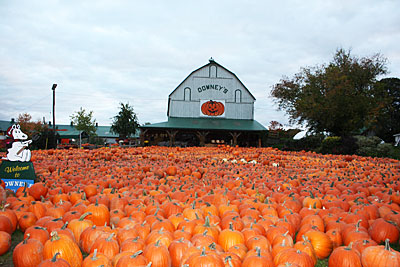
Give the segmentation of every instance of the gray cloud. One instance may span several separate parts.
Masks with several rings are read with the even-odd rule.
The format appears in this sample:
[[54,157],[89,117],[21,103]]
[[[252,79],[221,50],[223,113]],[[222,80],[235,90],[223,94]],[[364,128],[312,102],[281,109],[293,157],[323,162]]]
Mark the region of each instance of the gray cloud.
[[312,66],[328,62],[338,47],[351,48],[355,55],[368,56],[379,52],[389,59],[389,76],[400,77],[400,54],[398,48],[400,33],[399,1],[352,0],[348,1],[273,1],[163,1],[159,0],[151,1],[56,1],[44,0],[38,1],[18,0],[0,2],[0,39],[0,89],[2,96],[0,100],[0,119],[7,120],[24,112],[30,113],[34,119],[51,119],[52,101],[51,85],[57,82],[56,97],[56,122],[69,123],[69,116],[81,107],[87,110],[93,110],[95,118],[102,125],[111,124],[111,118],[117,114],[119,102],[129,102],[137,113],[140,123],[166,121],[167,96],[190,72],[207,63],[211,56],[218,62],[235,73],[249,89],[257,99],[255,106],[255,119],[267,126],[272,119],[287,124],[287,118],[282,111],[277,111],[269,94],[272,85],[278,82],[283,75],[291,76],[305,66]]

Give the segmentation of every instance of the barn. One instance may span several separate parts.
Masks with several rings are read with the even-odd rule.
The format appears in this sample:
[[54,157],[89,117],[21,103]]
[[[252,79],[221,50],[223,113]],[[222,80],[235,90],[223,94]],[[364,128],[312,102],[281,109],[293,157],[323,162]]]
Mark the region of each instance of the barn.
[[140,127],[141,144],[179,146],[215,146],[221,144],[245,146],[261,146],[261,137],[268,130],[254,119],[254,103],[256,99],[235,74],[221,65],[211,58],[207,64],[193,71],[170,93],[168,100],[167,121],[163,122],[144,125]]

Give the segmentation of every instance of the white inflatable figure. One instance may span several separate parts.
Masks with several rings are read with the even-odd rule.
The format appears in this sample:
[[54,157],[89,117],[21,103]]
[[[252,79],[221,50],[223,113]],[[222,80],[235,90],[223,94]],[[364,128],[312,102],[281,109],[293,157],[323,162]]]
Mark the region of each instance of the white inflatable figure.
[[[8,149],[8,151],[6,159],[10,161],[17,161],[26,162],[30,161],[31,157],[31,152],[28,148],[28,145],[32,143],[32,140],[27,140],[28,136],[20,130],[20,126],[19,124],[15,124],[10,127],[9,127],[7,131],[7,135],[13,138],[14,142],[12,143],[12,147]],[[21,141],[23,140],[27,141]]]

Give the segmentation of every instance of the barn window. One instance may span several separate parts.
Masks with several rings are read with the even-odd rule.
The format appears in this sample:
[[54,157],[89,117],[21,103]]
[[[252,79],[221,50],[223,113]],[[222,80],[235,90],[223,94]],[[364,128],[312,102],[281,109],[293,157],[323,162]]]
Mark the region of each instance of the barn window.
[[241,90],[237,89],[236,91],[235,89],[235,103],[240,103],[241,101]]
[[210,67],[210,71],[209,75],[210,73],[210,78],[216,78],[217,76],[217,67],[213,65],[211,66]]
[[188,87],[187,86],[184,90],[184,101],[190,101],[191,99],[191,89]]

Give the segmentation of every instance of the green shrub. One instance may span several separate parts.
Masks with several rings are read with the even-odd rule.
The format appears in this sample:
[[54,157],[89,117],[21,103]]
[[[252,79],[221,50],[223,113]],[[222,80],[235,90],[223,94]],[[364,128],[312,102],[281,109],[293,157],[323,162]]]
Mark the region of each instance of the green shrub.
[[393,145],[389,143],[381,143],[377,145],[376,149],[376,153],[378,157],[388,157],[390,154],[392,150]]
[[328,154],[338,154],[339,150],[340,150],[339,148],[341,145],[342,140],[341,137],[335,136],[331,136],[333,137],[328,137],[323,140],[321,144],[321,148],[320,149],[321,153]]
[[356,152],[357,155],[363,156],[378,157],[382,157],[399,158],[400,154],[399,149],[395,148],[392,144],[388,143],[382,143],[382,141],[379,137],[373,136],[375,137],[356,136],[358,146],[359,146],[358,150]]
[[281,139],[281,140],[283,144],[282,150],[294,151],[299,151],[303,150],[308,151],[315,151],[319,148],[322,141],[324,137],[323,135],[311,135],[302,138],[298,140],[295,140],[291,138],[283,139]]

